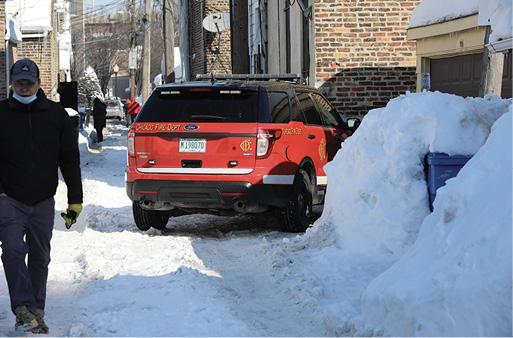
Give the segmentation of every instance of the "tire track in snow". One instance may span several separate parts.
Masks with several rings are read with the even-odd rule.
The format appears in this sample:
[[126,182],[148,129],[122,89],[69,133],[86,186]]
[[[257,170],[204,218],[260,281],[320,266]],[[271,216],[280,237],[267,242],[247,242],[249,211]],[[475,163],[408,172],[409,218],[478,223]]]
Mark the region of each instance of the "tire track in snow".
[[[261,234],[257,236],[236,237],[220,240],[205,240],[195,241],[193,245],[197,254],[203,261],[206,266],[220,274],[222,278],[217,279],[217,297],[223,297],[231,307],[232,314],[254,329],[257,336],[324,336],[324,329],[309,319],[309,314],[300,309],[300,304],[296,304],[286,289],[282,289],[273,276],[273,270],[264,256],[261,249],[265,241]],[[266,237],[283,238],[284,233],[267,233]]]

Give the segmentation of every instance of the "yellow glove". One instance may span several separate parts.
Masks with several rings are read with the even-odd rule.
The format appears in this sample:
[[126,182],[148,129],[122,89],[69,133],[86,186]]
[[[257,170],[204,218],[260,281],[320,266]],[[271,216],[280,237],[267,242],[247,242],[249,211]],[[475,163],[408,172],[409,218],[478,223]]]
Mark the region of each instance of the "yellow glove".
[[70,229],[71,227],[76,221],[79,215],[82,210],[82,204],[69,204],[66,213],[61,213],[61,215],[64,219],[65,221],[65,225],[67,229]]

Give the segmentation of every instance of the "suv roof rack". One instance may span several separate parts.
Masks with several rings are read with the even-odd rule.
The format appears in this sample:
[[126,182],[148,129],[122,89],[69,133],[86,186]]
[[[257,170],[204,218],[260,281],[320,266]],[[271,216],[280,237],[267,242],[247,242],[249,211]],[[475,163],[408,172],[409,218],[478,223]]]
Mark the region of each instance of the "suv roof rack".
[[269,81],[273,80],[282,81],[290,81],[298,83],[302,83],[302,77],[298,74],[293,74],[284,73],[280,74],[196,74],[196,80],[210,80],[213,82],[219,80],[244,80],[249,81],[253,80],[264,81]]

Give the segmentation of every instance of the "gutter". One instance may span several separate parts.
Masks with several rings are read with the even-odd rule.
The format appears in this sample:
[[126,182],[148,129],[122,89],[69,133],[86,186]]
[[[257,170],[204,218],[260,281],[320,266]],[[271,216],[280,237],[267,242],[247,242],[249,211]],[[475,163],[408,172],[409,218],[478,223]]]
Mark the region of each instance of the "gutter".
[[491,53],[496,53],[500,52],[505,53],[509,50],[513,49],[513,39],[511,36],[510,38],[503,40],[496,41],[489,43],[485,45]]

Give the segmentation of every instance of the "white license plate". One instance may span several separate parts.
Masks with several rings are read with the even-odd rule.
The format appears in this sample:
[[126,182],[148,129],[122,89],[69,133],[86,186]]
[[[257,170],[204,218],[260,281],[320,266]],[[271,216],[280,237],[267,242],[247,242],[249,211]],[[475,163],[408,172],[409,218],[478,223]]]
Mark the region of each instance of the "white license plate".
[[206,152],[206,139],[180,139],[179,142],[179,152],[184,153],[202,153]]

